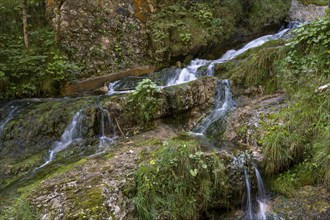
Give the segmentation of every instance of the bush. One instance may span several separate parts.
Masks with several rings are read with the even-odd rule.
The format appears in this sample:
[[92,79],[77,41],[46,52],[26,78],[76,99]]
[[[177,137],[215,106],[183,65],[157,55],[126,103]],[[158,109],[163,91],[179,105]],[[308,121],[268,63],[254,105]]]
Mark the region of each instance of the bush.
[[162,92],[160,88],[153,82],[149,79],[145,79],[139,83],[136,87],[133,93],[130,94],[129,97],[127,109],[128,114],[129,114],[135,119],[138,124],[143,124],[150,121],[160,109],[160,95]]
[[136,181],[137,193],[135,199],[135,203],[140,219],[198,219],[200,214],[213,207],[228,207],[227,196],[228,183],[225,171],[225,167],[223,163],[216,154],[206,154],[201,152],[196,141],[188,140],[175,139],[164,143],[162,147],[152,154],[148,161],[141,164],[136,173]]

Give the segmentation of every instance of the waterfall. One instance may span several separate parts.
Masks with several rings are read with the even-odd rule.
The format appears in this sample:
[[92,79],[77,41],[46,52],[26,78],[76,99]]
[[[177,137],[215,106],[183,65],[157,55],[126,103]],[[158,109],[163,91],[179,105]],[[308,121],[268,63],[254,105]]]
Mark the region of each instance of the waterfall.
[[216,95],[215,100],[215,109],[202,120],[193,130],[193,132],[197,134],[202,135],[206,134],[211,125],[225,116],[228,111],[234,107],[234,102],[232,99],[232,97],[230,89],[229,80],[220,80],[218,83]]
[[81,138],[82,138],[82,121],[83,117],[82,110],[81,110],[75,114],[71,122],[66,128],[64,132],[61,137],[60,141],[55,142],[53,150],[50,151],[49,156],[46,162],[34,170],[35,171],[45,166],[50,163],[54,160],[57,153],[61,151],[66,149],[72,142]]
[[253,163],[253,166],[255,170],[257,181],[258,186],[258,190],[257,201],[259,206],[258,215],[257,215],[259,220],[266,220],[266,207],[267,209],[266,200],[266,193],[263,181],[260,173],[258,169],[257,170],[257,166]]
[[130,92],[130,90],[128,90],[120,91],[116,90],[118,86],[121,81],[114,81],[116,82],[111,82],[108,87],[109,89],[108,93],[106,94],[110,96],[112,95],[119,94],[125,94]]
[[[252,158],[248,154],[244,153],[234,158],[233,162],[233,166],[237,169],[241,170],[244,176],[244,180],[246,188],[246,203],[244,219],[248,219],[251,220],[255,219],[262,220],[266,220],[267,218],[266,214],[267,208],[267,200],[266,191],[264,185],[263,180],[259,171],[256,164],[254,163]],[[251,185],[251,179],[254,175],[249,174],[248,169],[249,165],[253,168],[257,182],[257,195],[252,194],[252,188],[256,188]],[[254,207],[254,201],[257,201],[258,207]]]
[[[116,131],[115,126],[112,120],[109,112],[105,109],[99,106],[98,109],[100,113],[99,123],[99,132],[100,140],[99,147],[102,147],[107,146],[112,143],[114,142],[116,135]],[[107,134],[111,134],[112,136],[113,137],[108,137]]]
[[198,75],[198,69],[203,66],[211,62],[207,60],[198,59],[194,59],[196,60],[192,60],[190,64],[185,68],[183,69],[177,74],[172,78],[169,79],[166,86],[170,86],[180,84],[191,81],[196,80]]
[[206,60],[198,59],[192,60],[190,64],[186,68],[182,69],[180,73],[173,78],[169,79],[166,86],[170,86],[185,83],[196,79],[201,74],[198,70],[200,67],[208,65],[206,76],[214,76],[214,69],[215,65],[226,62],[235,58],[239,55],[243,53],[252,48],[258,47],[271,40],[275,40],[280,38],[292,28],[296,27],[296,25],[292,25],[288,27],[290,28],[282,29],[278,33],[271,35],[266,35],[258,38],[248,43],[240,49],[236,50],[229,50],[222,56],[218,59],[214,60]]
[[252,202],[251,199],[251,187],[249,178],[246,168],[244,167],[243,169],[244,173],[246,186],[247,192],[247,198],[246,207],[247,215],[249,220],[253,220]]
[[2,135],[2,133],[5,127],[10,120],[14,117],[15,113],[17,113],[17,112],[19,108],[16,106],[10,106],[10,110],[8,114],[0,121],[0,138]]

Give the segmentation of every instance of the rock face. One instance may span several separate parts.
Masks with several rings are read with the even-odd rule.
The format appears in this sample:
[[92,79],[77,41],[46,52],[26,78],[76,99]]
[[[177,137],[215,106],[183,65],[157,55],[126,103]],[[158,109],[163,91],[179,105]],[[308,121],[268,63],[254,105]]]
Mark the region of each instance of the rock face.
[[294,21],[296,21],[307,22],[312,21],[325,15],[325,11],[330,7],[326,6],[317,6],[312,4],[308,5],[301,4],[298,0],[292,0],[291,8],[290,9],[289,14],[289,18]]
[[[73,0],[64,2],[61,8],[61,29],[62,47],[70,59],[81,64],[84,73],[81,77],[86,78],[93,76],[102,75],[134,67],[154,64],[167,66],[180,60],[188,63],[191,58],[204,54],[214,48],[220,48],[224,45],[234,41],[242,41],[261,34],[265,28],[277,29],[285,18],[290,4],[285,0],[268,1],[255,0],[243,3],[239,1],[230,2],[181,0],[177,1],[167,0],[163,1],[147,0]],[[49,16],[55,26],[56,11],[53,4],[48,7]],[[241,31],[235,31],[239,27]]]

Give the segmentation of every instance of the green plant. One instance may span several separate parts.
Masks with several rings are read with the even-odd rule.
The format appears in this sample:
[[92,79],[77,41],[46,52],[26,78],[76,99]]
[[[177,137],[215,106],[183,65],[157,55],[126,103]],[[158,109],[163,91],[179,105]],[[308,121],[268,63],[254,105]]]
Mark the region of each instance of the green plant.
[[[330,167],[329,146],[328,142],[329,138],[329,109],[330,103],[329,98],[330,92],[328,88],[319,92],[318,87],[329,84],[330,54],[329,42],[330,34],[329,13],[327,17],[303,26],[294,31],[295,36],[286,45],[281,52],[285,54],[284,59],[275,61],[275,69],[278,86],[286,91],[290,100],[288,107],[284,108],[278,113],[274,119],[274,123],[270,125],[264,124],[263,129],[269,130],[262,139],[262,143],[265,148],[265,155],[267,159],[266,170],[269,175],[274,175],[304,161],[305,172],[311,167],[315,167],[313,175],[316,181],[324,183],[329,188],[330,176],[328,171]],[[309,178],[300,178],[300,180]]]
[[215,206],[225,207],[228,205],[227,198],[227,177],[225,173],[225,167],[223,163],[216,154],[206,154],[201,152],[196,141],[190,140],[173,139],[164,143],[156,152],[152,152],[151,156],[147,161],[142,163],[136,173],[136,179],[137,193],[135,199],[135,203],[140,219],[198,219],[199,215],[204,211]]
[[149,79],[144,79],[137,85],[134,91],[130,94],[128,98],[128,102],[127,111],[139,124],[143,124],[150,121],[160,109],[160,96],[162,93],[161,89],[153,82]]
[[179,37],[180,35],[180,40],[185,44],[187,44],[191,41],[192,35],[191,33],[180,33]]
[[5,211],[3,216],[1,217],[0,218],[1,219],[5,220],[5,219],[24,220],[32,220],[37,219],[36,214],[36,213],[31,207],[29,203],[21,199],[17,199],[14,205],[9,208],[6,210]]

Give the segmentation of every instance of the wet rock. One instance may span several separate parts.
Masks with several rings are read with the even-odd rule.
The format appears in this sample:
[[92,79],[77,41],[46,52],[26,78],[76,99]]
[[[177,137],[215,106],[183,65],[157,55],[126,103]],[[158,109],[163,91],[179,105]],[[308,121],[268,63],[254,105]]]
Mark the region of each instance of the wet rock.
[[291,198],[287,198],[282,196],[276,196],[271,203],[272,211],[276,213],[280,217],[290,220],[297,219],[310,219],[325,220],[329,219],[330,213],[330,196],[329,192],[325,189],[319,186],[305,186],[296,191],[296,192]]
[[292,0],[291,9],[290,7],[289,16],[292,21],[294,21],[309,22],[317,19],[326,15],[326,9],[330,8],[327,6],[319,6],[311,4],[309,5],[305,5],[301,3],[297,0]]

